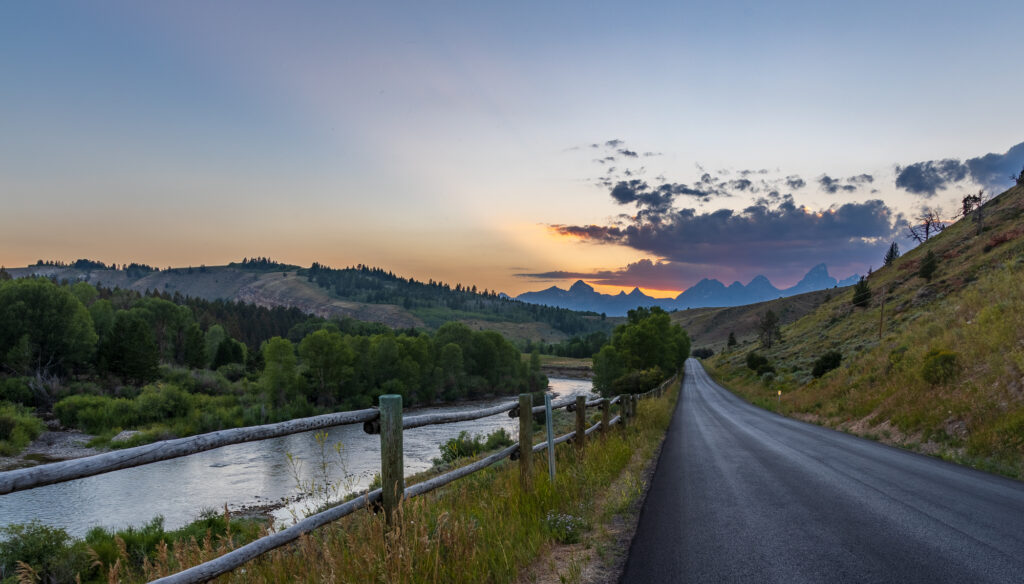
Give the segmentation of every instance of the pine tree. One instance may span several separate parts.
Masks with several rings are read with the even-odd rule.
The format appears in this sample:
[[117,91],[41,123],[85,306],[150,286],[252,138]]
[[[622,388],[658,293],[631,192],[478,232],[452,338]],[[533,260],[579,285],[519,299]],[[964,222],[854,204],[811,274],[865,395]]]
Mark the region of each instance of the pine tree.
[[857,284],[854,286],[852,302],[853,305],[859,307],[866,307],[870,301],[872,293],[865,278],[861,277]]
[[891,265],[900,255],[898,244],[894,240],[891,244],[887,252],[884,257],[884,265],[887,266]]
[[921,263],[918,271],[918,275],[930,282],[938,267],[938,261],[937,257],[932,250],[929,250]]
[[738,344],[734,332],[730,331],[728,339],[727,344],[728,347],[732,347],[737,345]]

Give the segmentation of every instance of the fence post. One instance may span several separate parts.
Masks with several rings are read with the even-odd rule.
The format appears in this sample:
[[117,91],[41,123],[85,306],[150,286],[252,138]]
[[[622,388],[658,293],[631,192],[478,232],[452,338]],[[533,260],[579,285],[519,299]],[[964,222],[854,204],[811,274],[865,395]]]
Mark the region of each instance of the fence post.
[[631,403],[630,407],[631,413],[631,418],[636,418],[638,406],[639,402],[639,396],[635,394],[631,396]]
[[549,477],[552,484],[555,482],[556,466],[556,462],[554,448],[553,419],[553,414],[551,404],[551,395],[547,393],[544,394],[545,408],[546,434],[548,461]]
[[607,398],[603,398],[601,402],[602,419],[602,423],[601,427],[602,433],[607,433],[610,429],[610,400]]
[[401,395],[393,394],[386,394],[379,397],[380,420],[381,454],[382,503],[385,513],[386,523],[391,526],[393,513],[398,506],[404,493],[403,444],[402,399]]
[[527,491],[531,489],[532,467],[532,426],[533,422],[532,415],[532,395],[528,393],[519,394],[519,452],[520,480],[522,489]]
[[576,437],[575,435],[576,448],[579,454],[583,453],[586,437],[585,433],[586,429],[586,396],[578,395],[576,398]]

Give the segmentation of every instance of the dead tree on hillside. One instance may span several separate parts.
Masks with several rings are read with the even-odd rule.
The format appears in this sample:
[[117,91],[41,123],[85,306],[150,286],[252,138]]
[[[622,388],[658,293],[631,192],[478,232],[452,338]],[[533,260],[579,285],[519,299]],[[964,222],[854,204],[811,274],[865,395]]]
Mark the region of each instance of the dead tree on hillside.
[[920,243],[924,243],[932,236],[942,231],[947,226],[941,217],[941,210],[938,208],[923,208],[920,216],[915,219],[919,222],[908,227],[908,236]]

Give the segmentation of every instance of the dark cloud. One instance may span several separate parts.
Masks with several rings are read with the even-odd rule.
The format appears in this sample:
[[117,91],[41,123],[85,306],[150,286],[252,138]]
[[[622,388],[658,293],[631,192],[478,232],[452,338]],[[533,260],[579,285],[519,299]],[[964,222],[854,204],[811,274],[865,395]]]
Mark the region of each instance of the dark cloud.
[[613,139],[605,142],[604,145],[610,148],[616,149],[625,144],[621,139]]
[[974,181],[987,189],[995,195],[1015,183],[1012,177],[1018,177],[1024,167],[1024,142],[1011,147],[1005,154],[990,153],[976,158],[968,159],[965,163]]
[[947,184],[964,180],[968,174],[968,167],[955,159],[946,159],[944,160],[920,162],[903,167],[897,167],[896,186],[912,193],[932,197],[940,190],[946,189]]
[[741,191],[746,191],[752,188],[753,184],[750,180],[746,179],[738,179],[729,182],[728,184],[729,188]]
[[866,173],[847,178],[847,182],[851,184],[858,185],[862,184],[873,183],[874,177]]
[[637,152],[631,150],[625,149],[618,149],[617,152],[622,155],[629,158],[638,158],[639,156]]
[[896,186],[909,192],[929,198],[946,189],[952,184],[969,178],[995,195],[1013,184],[1012,175],[1018,175],[1024,165],[1024,141],[1012,147],[1003,154],[991,153],[961,161],[957,159],[948,159],[917,162],[906,166],[897,166]]
[[861,203],[849,203],[818,212],[797,205],[791,195],[782,195],[775,204],[763,199],[741,211],[722,209],[707,213],[698,213],[693,209],[673,209],[661,214],[657,223],[637,218],[619,225],[601,226],[553,225],[552,229],[557,233],[595,242],[625,245],[675,264],[728,266],[741,272],[755,274],[767,267],[799,270],[822,261],[838,265],[849,265],[876,260],[892,240],[899,238],[906,221],[877,199]]
[[835,194],[841,190],[847,192],[851,192],[856,191],[857,186],[850,184],[843,184],[842,179],[835,179],[827,175],[824,175],[817,180],[823,191],[831,194]]
[[790,175],[785,178],[785,183],[790,189],[794,190],[798,190],[806,186],[806,182],[798,175]]

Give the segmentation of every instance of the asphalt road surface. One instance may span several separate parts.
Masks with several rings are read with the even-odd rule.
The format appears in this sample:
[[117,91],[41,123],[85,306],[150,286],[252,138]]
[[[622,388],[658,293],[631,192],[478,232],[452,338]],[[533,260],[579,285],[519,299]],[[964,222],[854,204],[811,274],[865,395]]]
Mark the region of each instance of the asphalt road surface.
[[841,582],[1024,583],[1024,483],[1018,482],[786,418],[750,405],[714,383],[695,359],[687,361],[685,383],[641,515],[621,583],[724,582],[837,583]]

